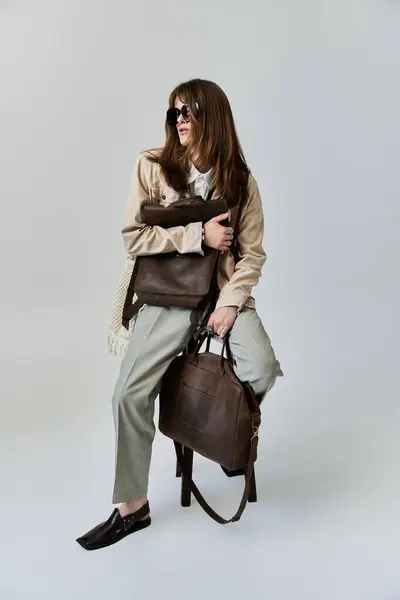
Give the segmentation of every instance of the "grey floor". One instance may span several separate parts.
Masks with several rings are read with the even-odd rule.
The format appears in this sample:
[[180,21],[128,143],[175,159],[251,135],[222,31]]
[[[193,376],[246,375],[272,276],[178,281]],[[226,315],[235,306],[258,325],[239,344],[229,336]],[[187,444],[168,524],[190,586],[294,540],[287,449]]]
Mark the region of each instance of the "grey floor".
[[[84,552],[75,542],[75,538],[109,515],[113,465],[113,431],[109,401],[118,363],[104,352],[103,330],[82,331],[82,322],[65,316],[62,332],[57,341],[53,333],[60,323],[58,311],[27,320],[23,342],[12,336],[18,317],[9,313],[2,330],[10,343],[2,348],[2,405],[0,462],[2,483],[0,600],[110,600],[116,598],[163,598],[167,600],[261,597],[273,600],[400,600],[399,506],[399,411],[393,410],[360,412],[353,410],[327,413],[322,384],[310,394],[295,369],[272,391],[265,407],[258,467],[259,503],[249,506],[240,523],[225,527],[214,524],[196,503],[184,510],[179,503],[179,483],[174,477],[174,458],[172,444],[159,434],[156,439],[150,489],[153,520],[152,528],[129,537],[116,546],[93,553]],[[217,509],[230,516],[241,494],[241,481],[227,479],[217,466],[198,458],[194,468],[200,487]],[[294,394],[296,376],[304,398]]]

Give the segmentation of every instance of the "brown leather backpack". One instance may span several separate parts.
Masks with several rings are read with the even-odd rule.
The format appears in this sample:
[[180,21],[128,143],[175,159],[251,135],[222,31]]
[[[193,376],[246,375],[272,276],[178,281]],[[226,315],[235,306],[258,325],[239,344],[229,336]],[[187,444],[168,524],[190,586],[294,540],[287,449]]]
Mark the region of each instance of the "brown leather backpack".
[[[129,322],[144,304],[169,307],[191,308],[195,311],[215,302],[218,291],[217,276],[217,268],[220,251],[203,246],[204,255],[193,253],[181,254],[177,252],[136,257],[135,265],[124,303],[122,325],[129,330]],[[167,226],[186,225],[192,222],[204,222],[229,210],[226,200],[221,198],[211,200],[212,189],[206,202],[199,196],[188,198],[182,198],[167,207],[145,204],[142,208],[142,221],[149,225]],[[244,201],[242,199],[235,211],[233,244],[231,249],[237,262],[238,258],[237,237]],[[138,299],[133,303],[134,293]]]
[[[239,508],[235,515],[229,520],[224,519],[213,510],[204,499],[190,476],[176,444],[177,458],[184,476],[189,480],[191,491],[205,511],[217,522],[224,524],[239,520],[245,508],[248,499],[251,479],[257,455],[258,432],[261,421],[260,409],[255,393],[249,384],[241,382],[234,373],[232,356],[230,351],[228,338],[225,339],[221,356],[209,351],[211,336],[209,329],[200,335],[194,352],[185,354],[174,359],[163,378],[160,394],[160,407],[159,428],[162,433],[176,442],[195,451],[230,470],[245,468],[245,487]],[[207,335],[207,352],[198,353]],[[227,351],[227,358],[223,358],[225,347]]]
[[[219,252],[213,248],[203,247],[204,255],[196,253],[181,254],[177,252],[144,256],[138,256],[135,285],[135,292],[142,304],[170,307],[197,308],[206,303],[216,291],[216,268]],[[206,202],[200,196],[189,198],[181,198],[166,208],[153,205],[143,205],[142,210],[142,219],[146,224],[170,227],[180,224],[185,225],[195,222],[204,222],[229,210],[225,199],[211,200],[212,189]]]
[[[216,271],[220,251],[203,246],[203,255],[196,253],[181,254],[176,252],[142,256],[137,256],[135,266],[129,286],[123,309],[123,325],[128,329],[130,320],[140,309],[143,304],[159,306],[201,309],[211,302],[218,291]],[[228,212],[228,206],[226,200],[222,198],[211,200],[213,191],[211,189],[207,203],[199,196],[188,198],[182,198],[167,207],[147,204],[143,205],[141,212],[142,221],[148,225],[155,226],[170,227],[180,225],[184,226],[194,222],[205,222],[216,216]],[[139,299],[133,304],[134,293]]]

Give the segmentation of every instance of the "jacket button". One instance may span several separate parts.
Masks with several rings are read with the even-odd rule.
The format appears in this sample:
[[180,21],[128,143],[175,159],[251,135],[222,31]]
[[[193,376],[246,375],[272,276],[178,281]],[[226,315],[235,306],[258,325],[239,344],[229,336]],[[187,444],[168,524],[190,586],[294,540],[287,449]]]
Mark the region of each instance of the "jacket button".
[[165,200],[166,199],[166,195],[162,195],[162,199]]

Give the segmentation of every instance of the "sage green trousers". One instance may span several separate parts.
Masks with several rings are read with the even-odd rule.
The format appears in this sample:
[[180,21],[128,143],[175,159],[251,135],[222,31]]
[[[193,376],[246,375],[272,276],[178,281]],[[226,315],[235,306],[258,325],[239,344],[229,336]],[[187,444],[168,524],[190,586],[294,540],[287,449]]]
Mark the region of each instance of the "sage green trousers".
[[[116,438],[116,459],[113,504],[141,498],[147,495],[152,446],[155,433],[154,416],[155,401],[158,395],[162,378],[173,359],[181,353],[192,336],[193,330],[190,320],[191,309],[157,307],[146,305],[139,314],[126,354],[122,362],[112,401]],[[272,388],[277,377],[283,375],[280,365],[276,358],[268,336],[255,309],[245,308],[239,314],[231,331],[230,340],[231,349],[235,364],[235,371],[240,380],[249,382],[260,399]]]

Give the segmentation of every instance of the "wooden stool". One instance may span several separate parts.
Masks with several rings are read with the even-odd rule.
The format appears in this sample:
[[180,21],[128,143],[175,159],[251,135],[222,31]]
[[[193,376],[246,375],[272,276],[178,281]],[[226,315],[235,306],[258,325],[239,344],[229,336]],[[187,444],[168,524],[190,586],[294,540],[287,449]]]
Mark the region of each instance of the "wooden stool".
[[[182,477],[181,486],[181,505],[188,508],[191,504],[191,492],[188,480],[182,473],[178,462],[177,460],[176,469],[176,477]],[[193,474],[193,450],[178,444],[181,460],[186,467],[187,472],[189,473],[192,478]],[[257,502],[257,492],[256,485],[255,472],[254,470],[250,482],[250,490],[248,502]]]

